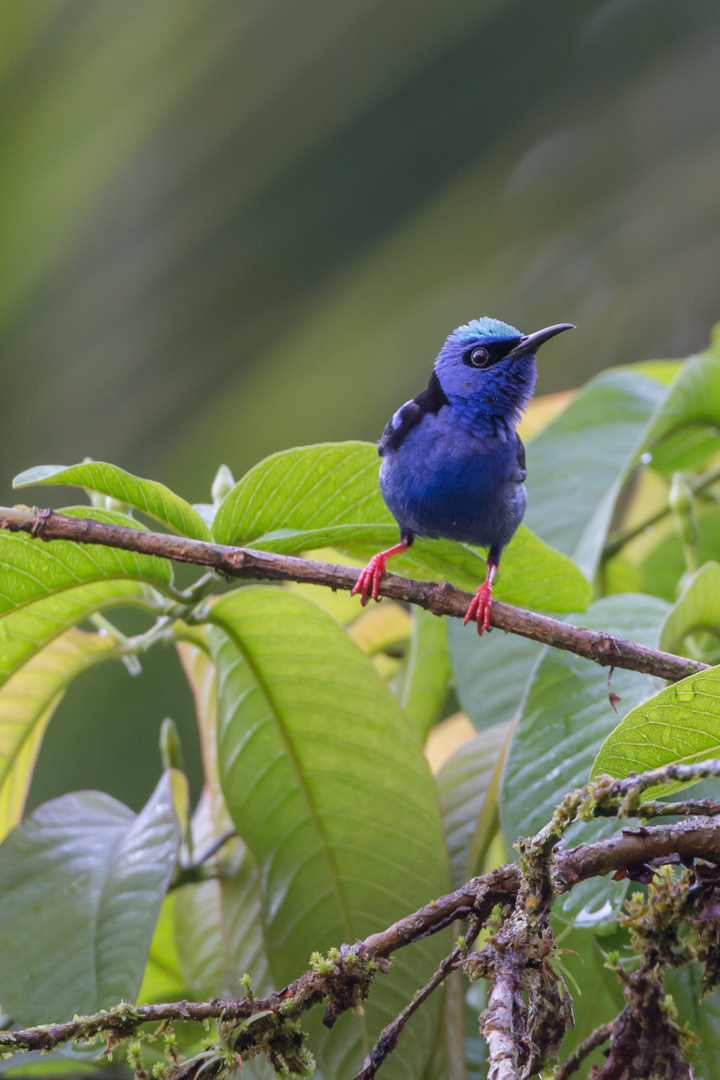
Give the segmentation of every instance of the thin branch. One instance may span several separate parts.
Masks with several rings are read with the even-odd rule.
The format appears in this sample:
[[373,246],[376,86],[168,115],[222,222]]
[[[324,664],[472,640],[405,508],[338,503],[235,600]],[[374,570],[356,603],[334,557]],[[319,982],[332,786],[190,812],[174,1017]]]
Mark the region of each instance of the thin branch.
[[553,1080],[567,1080],[579,1067],[588,1055],[611,1037],[614,1023],[610,1022],[595,1029],[585,1040],[581,1042],[563,1063],[555,1074]]
[[[0,528],[25,532],[48,541],[58,539],[109,546],[181,562],[210,567],[236,578],[312,583],[336,589],[351,590],[357,581],[359,571],[349,567],[243,548],[232,547],[61,515],[51,510],[29,510],[0,508]],[[623,668],[653,675],[669,681],[676,681],[708,668],[706,664],[647,648],[611,635],[573,626],[558,620],[496,601],[491,607],[491,626],[576,654],[607,667]],[[380,595],[399,600],[409,601],[436,614],[464,618],[471,596],[447,583],[422,582],[389,574],[380,583]]]
[[720,803],[708,798],[703,800],[688,799],[688,800],[665,803],[658,800],[651,800],[643,803],[638,807],[637,816],[644,819],[649,819],[660,816],[715,816],[720,815]]
[[481,923],[475,920],[468,930],[463,941],[456,946],[449,955],[445,957],[433,975],[421,990],[416,993],[412,1000],[392,1022],[384,1028],[375,1045],[365,1059],[361,1070],[353,1080],[371,1080],[387,1057],[397,1045],[401,1033],[407,1022],[414,1013],[454,969],[475,941],[482,927]]

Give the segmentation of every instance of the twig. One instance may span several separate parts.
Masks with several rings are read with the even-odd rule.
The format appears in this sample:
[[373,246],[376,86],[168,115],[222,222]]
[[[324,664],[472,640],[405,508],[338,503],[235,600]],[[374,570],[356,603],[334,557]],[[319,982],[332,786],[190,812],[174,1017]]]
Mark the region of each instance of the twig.
[[[109,546],[177,561],[210,567],[237,578],[311,583],[350,591],[357,581],[358,571],[353,568],[249,549],[226,546],[159,533],[133,529],[57,514],[52,511],[0,508],[0,527],[12,531],[23,531],[47,541],[58,539]],[[607,667],[613,666],[650,674],[669,681],[676,681],[706,669],[709,665],[648,648],[607,634],[573,626],[555,619],[496,601],[491,607],[491,626],[573,653]],[[464,618],[471,596],[447,583],[422,582],[389,574],[380,583],[380,595],[411,602],[436,614]]]
[[366,1057],[361,1070],[353,1080],[372,1080],[379,1068],[397,1044],[401,1033],[407,1022],[413,1014],[452,971],[459,961],[475,941],[482,927],[480,921],[474,920],[464,938],[441,963],[431,978],[402,1011],[382,1032],[373,1048]]
[[681,817],[694,815],[703,816],[716,816],[720,814],[720,803],[708,798],[703,800],[688,800],[666,803],[656,800],[652,800],[643,803],[638,807],[637,816],[644,819],[648,819],[660,816],[671,816],[676,815]]
[[610,1022],[595,1029],[586,1039],[581,1042],[563,1063],[555,1074],[553,1080],[567,1080],[579,1067],[587,1056],[611,1037],[614,1023]]

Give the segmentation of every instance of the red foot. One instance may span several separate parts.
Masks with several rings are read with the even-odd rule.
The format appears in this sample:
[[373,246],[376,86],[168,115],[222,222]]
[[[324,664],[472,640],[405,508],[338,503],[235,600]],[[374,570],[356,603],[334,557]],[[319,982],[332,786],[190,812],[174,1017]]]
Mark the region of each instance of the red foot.
[[470,605],[464,619],[466,625],[472,618],[476,617],[478,634],[481,636],[484,630],[490,631],[490,614],[492,602],[492,585],[486,581],[478,588],[477,592]]
[[497,564],[488,561],[487,577],[485,581],[478,589],[476,594],[471,603],[465,616],[464,623],[467,624],[472,618],[476,618],[478,634],[481,635],[486,630],[490,633],[490,615],[492,603],[492,583],[497,571]]
[[360,574],[354,587],[351,592],[351,596],[361,592],[361,605],[366,606],[369,591],[374,600],[379,600],[379,587],[382,577],[386,571],[386,559],[403,552],[409,547],[409,541],[403,538],[399,544],[383,552],[377,554],[371,558],[367,566]]
[[373,599],[379,600],[379,585],[382,577],[386,571],[386,557],[384,553],[380,553],[371,558],[366,568],[361,572],[355,585],[351,592],[351,596],[361,592],[361,605],[366,606],[369,591]]

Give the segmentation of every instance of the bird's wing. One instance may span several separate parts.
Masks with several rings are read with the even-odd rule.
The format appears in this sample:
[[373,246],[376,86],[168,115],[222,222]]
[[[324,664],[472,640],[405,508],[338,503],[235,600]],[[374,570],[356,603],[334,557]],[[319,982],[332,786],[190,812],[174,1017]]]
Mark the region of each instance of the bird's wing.
[[418,424],[427,413],[437,414],[442,407],[451,403],[442,389],[437,374],[433,371],[427,388],[420,394],[400,407],[385,427],[383,434],[378,447],[378,453],[381,457],[390,451],[398,449],[408,432]]
[[384,429],[378,448],[378,454],[383,457],[387,452],[397,450],[407,434],[422,418],[424,414],[420,407],[412,400],[405,403],[393,416]]
[[522,441],[518,435],[517,437],[517,455],[518,477],[518,482],[523,483],[527,477],[526,458],[525,448]]

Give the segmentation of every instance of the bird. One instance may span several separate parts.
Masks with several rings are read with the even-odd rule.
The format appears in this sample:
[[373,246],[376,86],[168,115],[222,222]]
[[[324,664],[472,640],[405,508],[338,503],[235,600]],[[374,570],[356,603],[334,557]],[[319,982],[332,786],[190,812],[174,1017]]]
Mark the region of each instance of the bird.
[[444,538],[488,549],[486,575],[467,610],[465,625],[474,617],[479,635],[489,629],[493,584],[503,552],[524,517],[527,496],[524,482],[527,476],[525,449],[515,428],[535,389],[537,348],[558,334],[576,326],[562,322],[528,335],[495,318],[481,317],[456,328],[447,338],[437,356],[427,388],[398,409],[387,424],[377,447],[381,462],[379,481],[381,493],[400,530],[400,543],[373,556],[358,578],[351,595],[360,594],[363,607],[371,595],[376,601],[388,558],[405,552],[417,537]]

